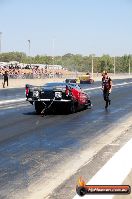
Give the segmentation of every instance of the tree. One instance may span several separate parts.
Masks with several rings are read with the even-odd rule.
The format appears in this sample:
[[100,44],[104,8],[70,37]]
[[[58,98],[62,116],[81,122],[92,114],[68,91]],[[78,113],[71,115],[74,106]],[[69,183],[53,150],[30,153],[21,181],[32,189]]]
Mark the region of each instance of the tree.
[[[55,56],[54,59],[54,64],[61,65],[64,67],[65,67],[72,71],[89,72],[91,72],[92,68],[92,57],[91,55],[87,56],[83,56],[80,54],[74,54],[68,53],[62,56]],[[41,64],[52,65],[53,63],[53,61],[52,56],[43,55],[29,56],[22,52],[9,52],[7,53],[1,53],[0,56],[0,62],[18,61],[18,62],[27,64],[31,63],[32,64]],[[114,72],[114,58],[109,56],[110,55],[104,55],[100,57],[94,56],[93,59],[94,72],[103,72],[101,71],[106,70],[109,72]],[[129,62],[131,62],[131,55],[125,55],[121,57],[119,56],[116,57],[116,72],[128,72],[129,70]]]

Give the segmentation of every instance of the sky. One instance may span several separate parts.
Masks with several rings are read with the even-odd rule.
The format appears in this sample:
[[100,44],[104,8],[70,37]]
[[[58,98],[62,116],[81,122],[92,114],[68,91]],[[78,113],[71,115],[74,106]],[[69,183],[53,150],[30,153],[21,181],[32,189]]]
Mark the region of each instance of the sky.
[[30,52],[32,56],[38,55],[48,55],[55,56],[59,55],[61,56],[68,53],[79,54],[86,56],[90,54],[94,54],[97,56],[101,56],[104,54],[108,54],[112,56],[122,56],[122,55],[132,53],[132,0],[0,0],[0,32],[2,32],[1,39],[1,52],[18,51],[29,54],[29,44],[28,40],[30,40],[31,49]]

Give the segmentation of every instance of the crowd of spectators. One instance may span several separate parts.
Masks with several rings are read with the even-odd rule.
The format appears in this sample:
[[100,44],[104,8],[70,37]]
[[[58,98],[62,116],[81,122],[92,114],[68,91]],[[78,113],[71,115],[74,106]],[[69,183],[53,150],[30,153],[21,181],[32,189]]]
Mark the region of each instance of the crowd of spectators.
[[64,74],[66,72],[62,69],[58,69],[58,70],[56,69],[52,70],[54,69],[49,69],[46,67],[40,67],[36,65],[33,66],[29,65],[25,65],[24,67],[16,64],[15,65],[11,64],[9,65],[3,65],[5,66],[0,65],[0,78],[3,78],[3,74],[4,74],[6,70],[8,74],[9,79],[10,78],[15,78],[13,79],[17,78],[15,79],[22,78],[31,78],[29,79],[36,78],[48,78],[57,77],[61,78]]

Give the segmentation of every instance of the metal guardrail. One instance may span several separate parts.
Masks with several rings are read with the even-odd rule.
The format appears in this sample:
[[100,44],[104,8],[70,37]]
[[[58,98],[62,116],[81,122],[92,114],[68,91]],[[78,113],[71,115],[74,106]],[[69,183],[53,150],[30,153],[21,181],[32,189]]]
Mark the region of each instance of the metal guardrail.
[[[40,79],[51,78],[55,77],[53,78],[64,78],[64,75],[60,74],[55,74],[54,76],[49,74],[50,75],[46,74],[48,75],[44,74],[20,74],[22,75],[14,74],[9,74],[8,77],[10,79]],[[0,79],[3,79],[3,75],[1,73],[0,75]]]
[[[77,78],[79,76],[85,74],[83,73],[79,73],[78,75],[74,75],[76,74],[74,73],[70,74],[55,74],[53,77],[53,74],[10,74],[8,75],[9,79],[43,79],[50,78],[48,79],[53,78],[66,78],[64,79],[71,78]],[[120,74],[120,76],[124,76],[128,77],[127,76],[131,77],[131,75],[129,75],[126,73],[119,73],[115,75],[111,73],[109,73],[109,76],[114,76],[116,77],[117,75],[117,78]],[[93,78],[97,78],[97,77],[101,78],[101,74],[99,72],[98,74],[94,74]],[[1,73],[0,75],[0,79],[3,79],[3,75]]]

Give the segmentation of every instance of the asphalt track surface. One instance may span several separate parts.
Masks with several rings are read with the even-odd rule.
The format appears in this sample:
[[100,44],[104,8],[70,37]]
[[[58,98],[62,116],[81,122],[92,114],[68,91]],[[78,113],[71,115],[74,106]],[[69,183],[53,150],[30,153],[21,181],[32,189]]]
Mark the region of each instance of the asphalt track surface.
[[[117,123],[121,119],[132,112],[132,84],[125,85],[114,87],[113,91],[111,95],[112,103],[107,112],[104,107],[104,103],[101,90],[98,89],[87,91],[91,97],[93,108],[73,114],[65,115],[61,114],[50,114],[44,117],[37,115],[34,110],[34,107],[27,102],[20,102],[3,105],[0,105],[0,199],[15,199],[19,198],[23,199],[27,198],[29,199],[30,191],[33,192],[36,185],[40,184],[44,181],[45,183],[51,181],[55,171],[58,171],[58,177],[59,179],[59,173],[66,173],[62,169],[62,165],[64,166],[66,162],[74,158],[74,155],[78,154],[87,146],[91,144],[94,139],[99,136],[104,136],[104,132],[109,128],[109,126]],[[0,101],[8,99],[24,98],[24,89],[6,89],[0,91]],[[101,85],[99,81],[93,85],[84,85],[83,88],[93,88]],[[131,81],[131,79],[124,80],[115,80],[114,83],[118,84]],[[70,190],[74,197],[75,194],[75,190]],[[70,198],[65,196],[64,199]]]

